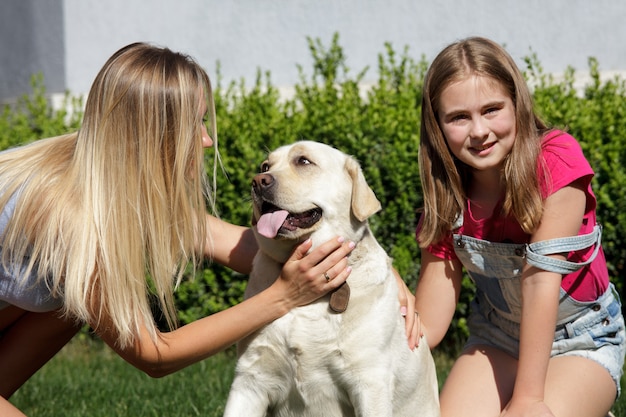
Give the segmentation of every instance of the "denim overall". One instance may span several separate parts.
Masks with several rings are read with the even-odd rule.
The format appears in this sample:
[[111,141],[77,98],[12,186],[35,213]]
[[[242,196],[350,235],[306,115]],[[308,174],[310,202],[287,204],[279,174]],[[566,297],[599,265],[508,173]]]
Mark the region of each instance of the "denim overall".
[[[554,239],[527,244],[496,243],[458,234],[452,234],[455,253],[476,285],[476,296],[472,303],[469,321],[470,337],[465,347],[478,344],[494,346],[517,358],[519,354],[519,336],[522,305],[521,282],[522,269],[526,263],[547,271],[563,274],[574,272],[593,261],[600,249],[601,237],[601,227],[596,225],[592,233],[585,235]],[[551,355],[573,355],[586,357],[599,363],[609,371],[616,384],[619,396],[620,382],[626,349],[626,338],[620,300],[614,287],[611,283],[606,292],[593,302],[579,302],[571,297],[561,288],[556,330]],[[596,248],[587,262],[577,263],[552,258],[545,255],[584,249],[592,246]],[[464,219],[460,215],[454,230],[462,225]]]

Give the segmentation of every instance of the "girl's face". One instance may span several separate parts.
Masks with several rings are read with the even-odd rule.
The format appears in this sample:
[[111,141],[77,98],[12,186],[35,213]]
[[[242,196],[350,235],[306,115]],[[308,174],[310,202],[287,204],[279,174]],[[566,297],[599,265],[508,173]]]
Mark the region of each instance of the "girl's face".
[[510,152],[514,144],[516,133],[516,122],[514,106],[512,100],[502,86],[492,79],[475,75],[449,85],[442,91],[438,110],[440,127],[451,151],[457,158],[475,170],[498,170],[498,175],[506,157]]

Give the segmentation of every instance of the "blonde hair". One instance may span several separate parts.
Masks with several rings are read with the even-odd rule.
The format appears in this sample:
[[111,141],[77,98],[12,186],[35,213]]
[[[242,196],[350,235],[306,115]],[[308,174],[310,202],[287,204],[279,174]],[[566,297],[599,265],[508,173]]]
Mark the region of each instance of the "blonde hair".
[[200,104],[205,101],[211,118],[210,135],[216,141],[215,112],[210,81],[205,71],[188,56],[144,43],[135,43],[122,48],[109,59],[96,77],[87,98],[83,122],[78,133],[42,140],[0,155],[0,188],[4,193],[0,201],[2,208],[14,192],[18,196],[15,211],[2,238],[4,265],[13,262],[28,262],[27,273],[36,272],[40,279],[45,276],[54,294],[64,298],[64,312],[97,327],[103,317],[108,317],[119,336],[119,346],[132,344],[144,323],[155,338],[157,331],[150,305],[151,294],[155,295],[171,329],[177,325],[172,291],[181,279],[189,262],[198,262],[206,231],[204,217],[208,197],[212,205],[204,169],[201,129],[204,115],[200,113]]
[[547,128],[534,112],[532,96],[522,74],[509,54],[499,45],[485,38],[473,37],[449,45],[434,59],[425,77],[423,89],[419,159],[420,173],[424,202],[423,222],[418,238],[421,247],[425,247],[442,239],[452,228],[457,217],[464,212],[467,186],[471,180],[471,169],[452,155],[439,125],[438,112],[442,91],[451,84],[475,75],[492,79],[506,90],[514,103],[516,122],[516,137],[513,147],[504,164],[503,174],[505,185],[503,213],[515,217],[525,232],[530,233],[539,225],[543,207],[537,172],[541,137]]

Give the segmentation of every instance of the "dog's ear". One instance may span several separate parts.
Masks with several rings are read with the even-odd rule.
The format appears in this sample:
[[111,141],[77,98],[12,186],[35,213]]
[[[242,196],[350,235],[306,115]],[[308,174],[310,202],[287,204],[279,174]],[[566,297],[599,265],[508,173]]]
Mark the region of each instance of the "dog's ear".
[[373,191],[368,185],[358,162],[353,157],[348,157],[345,164],[345,168],[352,180],[352,201],[351,199],[352,212],[357,219],[362,222],[381,209],[381,204]]

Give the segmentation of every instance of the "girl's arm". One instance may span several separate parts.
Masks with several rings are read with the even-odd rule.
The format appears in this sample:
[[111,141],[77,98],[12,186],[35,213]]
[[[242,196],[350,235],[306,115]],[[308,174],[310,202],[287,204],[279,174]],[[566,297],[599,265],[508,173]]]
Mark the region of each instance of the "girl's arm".
[[[329,291],[338,287],[346,280],[350,272],[346,257],[355,245],[340,239],[334,239],[323,244],[307,255],[307,251],[312,247],[310,240],[298,246],[283,268],[281,275],[269,288],[255,296],[231,308],[201,319],[168,333],[159,333],[155,342],[151,337],[147,328],[143,325],[133,346],[121,349],[116,343],[117,335],[113,327],[106,319],[97,324],[91,324],[101,338],[126,361],[153,377],[164,376],[204,359],[220,351],[260,328],[285,314],[294,307],[310,303]],[[242,254],[249,253],[249,249],[236,248],[229,251],[215,252],[217,260],[225,260],[232,265],[243,265],[248,262]],[[231,227],[224,225],[224,231],[232,230],[245,240],[245,228]],[[332,268],[333,279],[329,282],[324,279],[323,274]],[[224,241],[215,241],[221,243],[220,247],[224,247]]]
[[[532,408],[543,407],[545,381],[555,331],[562,275],[526,265],[522,277],[522,312],[520,332],[520,352],[517,377],[512,398],[503,415],[510,416],[519,415]],[[581,226],[586,204],[586,198],[582,182],[575,182],[559,190],[547,198],[544,205],[544,212],[540,226],[531,238],[532,242],[577,235]],[[566,254],[555,254],[551,257],[565,259]]]
[[455,312],[461,289],[462,273],[462,268],[459,260],[449,261],[437,257],[426,250],[421,250],[421,269],[415,296],[415,306],[420,318],[420,325],[424,328],[423,333],[427,335],[428,344],[432,348],[439,344],[445,335]]

